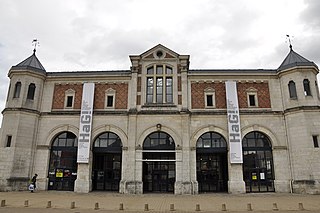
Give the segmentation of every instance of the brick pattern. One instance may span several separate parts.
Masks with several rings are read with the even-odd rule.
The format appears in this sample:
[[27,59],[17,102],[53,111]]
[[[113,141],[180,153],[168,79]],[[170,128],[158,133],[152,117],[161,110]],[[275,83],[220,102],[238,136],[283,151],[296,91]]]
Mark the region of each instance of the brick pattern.
[[178,95],[178,104],[181,105],[182,105],[182,95]]
[[124,83],[121,83],[117,84],[96,84],[95,87],[94,107],[94,109],[104,109],[105,107],[105,91],[110,88],[114,90],[115,90],[115,109],[127,109],[128,103],[128,84]]
[[137,105],[141,105],[141,95],[137,95]]
[[270,97],[269,87],[268,83],[264,82],[262,83],[239,83],[237,84],[238,94],[239,107],[242,108],[247,108],[248,106],[247,94],[247,90],[250,88],[257,90],[258,106],[258,108],[271,108],[271,104]]
[[181,86],[182,88],[181,82],[182,84],[181,77],[182,76],[178,76],[178,91],[181,91]]
[[[212,82],[209,83],[205,82],[195,82],[191,84],[191,101],[192,109],[205,109],[205,99],[204,94],[205,96],[204,90],[207,88],[213,88],[215,91],[215,98],[216,108],[221,109],[226,109],[226,96],[225,83],[219,82],[220,83]],[[248,108],[247,93],[247,89],[252,88],[257,89],[258,102],[259,108],[270,108],[271,106],[270,96],[268,83],[237,83],[239,107],[242,108]]]
[[[115,109],[127,109],[128,101],[128,84],[122,83],[120,84],[95,84],[94,107],[94,109],[104,109],[105,107],[105,91],[110,88],[111,88],[116,91],[115,92]],[[62,85],[56,84],[54,88],[54,91],[52,109],[64,109],[65,93],[68,89],[73,89],[75,92],[75,96],[74,105],[73,109],[81,109],[81,105],[83,85],[77,84],[72,84]]]
[[141,92],[141,77],[138,77],[137,80],[137,92]]
[[62,85],[56,84],[54,88],[53,100],[52,105],[52,109],[64,109],[65,96],[65,92],[70,89],[74,90],[75,92],[74,109],[79,109],[81,108],[81,104],[83,85],[81,84],[70,84]]

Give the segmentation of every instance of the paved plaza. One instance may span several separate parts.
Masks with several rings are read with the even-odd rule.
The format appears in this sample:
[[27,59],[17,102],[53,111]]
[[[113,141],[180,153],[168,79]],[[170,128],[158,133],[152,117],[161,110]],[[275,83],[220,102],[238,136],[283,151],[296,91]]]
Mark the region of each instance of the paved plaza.
[[31,212],[45,212],[49,213],[62,212],[87,213],[92,212],[190,212],[220,212],[224,211],[231,212],[243,212],[252,210],[254,212],[271,212],[275,211],[282,212],[299,212],[303,211],[312,212],[320,212],[320,195],[285,194],[281,193],[245,194],[236,195],[230,194],[211,194],[189,195],[157,194],[153,194],[133,195],[103,192],[94,192],[82,194],[72,192],[54,191],[39,191],[32,193],[24,191],[18,192],[0,192],[0,197],[1,203],[0,212],[8,213]]

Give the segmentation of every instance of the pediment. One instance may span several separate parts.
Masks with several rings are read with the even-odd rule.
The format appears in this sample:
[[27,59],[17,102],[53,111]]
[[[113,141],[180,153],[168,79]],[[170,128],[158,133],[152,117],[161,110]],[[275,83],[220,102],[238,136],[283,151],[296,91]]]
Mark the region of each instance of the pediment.
[[141,54],[141,58],[144,59],[172,59],[180,57],[178,56],[180,55],[175,52],[160,44],[159,44],[154,47]]

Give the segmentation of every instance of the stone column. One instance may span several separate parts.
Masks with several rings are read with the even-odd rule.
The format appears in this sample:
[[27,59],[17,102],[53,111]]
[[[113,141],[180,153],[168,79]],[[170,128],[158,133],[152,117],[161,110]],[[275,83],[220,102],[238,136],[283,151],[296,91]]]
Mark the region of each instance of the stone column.
[[74,191],[78,193],[87,193],[91,191],[92,189],[91,169],[91,168],[89,165],[89,163],[79,163],[78,165],[77,174],[77,178],[75,182],[75,184]]
[[229,164],[229,175],[228,188],[228,192],[234,194],[244,193],[246,192],[245,187],[245,183],[243,180],[243,173],[242,164]]

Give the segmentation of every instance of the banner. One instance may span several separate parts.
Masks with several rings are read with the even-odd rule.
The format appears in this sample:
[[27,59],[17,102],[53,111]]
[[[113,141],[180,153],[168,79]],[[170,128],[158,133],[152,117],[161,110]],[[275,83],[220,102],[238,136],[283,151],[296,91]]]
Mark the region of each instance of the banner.
[[84,83],[83,88],[82,103],[81,107],[80,122],[78,144],[77,163],[89,163],[89,156],[91,139],[92,117],[93,110],[94,90],[95,84],[93,83]]
[[242,144],[240,121],[238,102],[237,91],[237,87],[236,82],[232,81],[227,81],[225,82],[226,88],[227,109],[228,131],[229,141],[230,151],[229,149],[230,157],[230,163],[243,163]]

